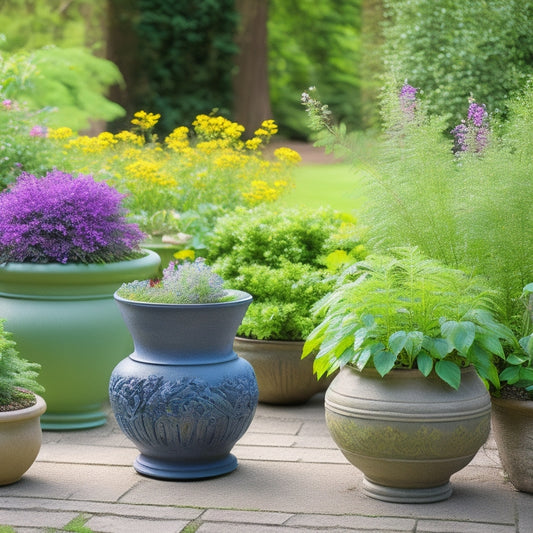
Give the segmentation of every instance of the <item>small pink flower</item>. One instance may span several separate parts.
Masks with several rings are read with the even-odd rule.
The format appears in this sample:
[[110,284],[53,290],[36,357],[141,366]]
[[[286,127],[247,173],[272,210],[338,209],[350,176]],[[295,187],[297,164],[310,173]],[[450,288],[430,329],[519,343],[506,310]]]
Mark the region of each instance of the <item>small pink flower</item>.
[[32,127],[29,134],[34,137],[45,137],[46,135],[46,129],[41,126],[37,125]]
[[8,99],[4,99],[2,102],[2,105],[7,109],[11,109],[13,104],[12,100]]

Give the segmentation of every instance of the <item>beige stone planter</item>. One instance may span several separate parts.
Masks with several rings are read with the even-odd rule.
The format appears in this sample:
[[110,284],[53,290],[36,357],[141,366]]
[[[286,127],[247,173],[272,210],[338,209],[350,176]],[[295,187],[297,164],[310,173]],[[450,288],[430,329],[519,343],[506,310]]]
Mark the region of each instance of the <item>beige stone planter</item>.
[[456,391],[431,374],[427,379],[417,370],[394,370],[383,378],[373,369],[366,369],[361,373],[349,367],[344,367],[327,390],[325,400],[327,426],[333,438],[347,459],[364,473],[363,493],[378,500],[402,503],[423,503],[443,500],[451,496],[450,476],[468,464],[486,440],[489,434],[491,405],[489,394],[473,368],[463,369],[461,385]]
[[303,342],[293,341],[266,341],[236,337],[234,344],[234,349],[237,354],[248,361],[254,369],[257,379],[259,391],[259,401],[263,403],[286,405],[305,403],[315,394],[326,390],[333,378],[323,378],[318,381],[313,373],[313,357],[301,358]]
[[6,485],[18,481],[34,462],[40,450],[42,435],[40,423],[40,416],[46,411],[46,404],[42,397],[37,396],[37,402],[34,406],[14,411],[0,412],[0,485]]
[[510,481],[517,490],[533,494],[533,401],[525,401],[510,399],[492,398],[492,420],[493,432],[504,471],[508,476]]

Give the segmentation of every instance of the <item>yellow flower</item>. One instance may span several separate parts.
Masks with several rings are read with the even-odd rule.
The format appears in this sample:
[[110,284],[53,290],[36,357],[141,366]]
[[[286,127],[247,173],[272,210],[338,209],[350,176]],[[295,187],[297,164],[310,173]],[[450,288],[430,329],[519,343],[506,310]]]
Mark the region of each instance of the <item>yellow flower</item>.
[[252,191],[243,193],[243,197],[251,204],[249,205],[255,205],[261,202],[266,201],[272,201],[276,199],[279,195],[279,191],[272,187],[268,185],[268,183],[263,180],[255,180],[251,182]]
[[261,127],[266,130],[270,136],[275,135],[278,131],[278,127],[275,122],[274,120],[270,119],[271,120],[266,120],[262,122]]
[[54,129],[49,128],[47,134],[50,139],[59,140],[63,140],[71,137],[75,134],[72,129],[68,127],[62,127]]
[[216,158],[213,163],[216,168],[224,169],[225,168],[237,168],[245,166],[248,160],[247,156],[243,155],[239,153],[229,152],[230,153],[225,153]]
[[262,139],[258,137],[254,137],[254,138],[247,140],[245,143],[246,148],[252,151],[257,149],[262,143]]
[[124,130],[115,135],[115,138],[119,141],[129,144],[133,144],[135,145],[142,146],[145,142],[143,137],[135,134],[129,131]]
[[141,110],[135,113],[134,116],[135,118],[131,120],[132,124],[140,127],[140,129],[144,131],[149,130],[155,126],[158,122],[161,116],[160,114],[147,113]]
[[298,152],[286,147],[280,147],[274,151],[274,155],[279,161],[294,164],[300,163],[302,159]]
[[244,127],[237,123],[232,122],[221,116],[210,116],[203,114],[197,116],[193,124],[195,131],[199,138],[208,140],[219,139],[227,139],[238,140],[244,131]]
[[195,257],[195,251],[191,249],[184,249],[186,250],[181,250],[173,254],[173,257],[178,260],[189,260],[194,261]]
[[168,147],[176,152],[182,152],[186,151],[190,147],[188,137],[189,128],[181,126],[175,129],[165,138],[165,142]]
[[142,160],[137,160],[125,167],[126,172],[132,177],[139,180],[153,184],[163,186],[176,186],[177,184],[176,180],[170,175],[161,171],[160,166],[158,163],[152,161]]

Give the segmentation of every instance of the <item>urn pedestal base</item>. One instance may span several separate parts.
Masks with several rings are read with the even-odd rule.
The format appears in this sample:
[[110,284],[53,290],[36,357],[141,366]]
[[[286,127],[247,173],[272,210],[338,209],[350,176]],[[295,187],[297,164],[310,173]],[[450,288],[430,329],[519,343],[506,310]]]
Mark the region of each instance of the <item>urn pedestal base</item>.
[[190,463],[175,461],[168,461],[157,459],[140,454],[136,459],[133,466],[137,472],[143,475],[159,479],[174,480],[189,480],[202,479],[220,476],[234,471],[238,465],[237,459],[232,453],[219,459],[203,462],[198,461],[194,463]]

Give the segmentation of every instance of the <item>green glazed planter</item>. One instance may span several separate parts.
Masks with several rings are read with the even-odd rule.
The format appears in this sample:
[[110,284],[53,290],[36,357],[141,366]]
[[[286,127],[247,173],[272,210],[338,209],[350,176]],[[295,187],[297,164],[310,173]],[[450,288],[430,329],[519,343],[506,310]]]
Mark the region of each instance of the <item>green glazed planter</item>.
[[490,428],[491,403],[489,394],[473,367],[463,369],[460,388],[454,390],[433,374],[426,378],[417,370],[393,370],[383,378],[373,369],[364,369],[361,373],[347,365],[339,373],[327,390],[325,398],[326,422],[331,435],[347,459],[364,474],[363,491],[367,496],[380,500],[399,503],[426,503],[444,500],[452,494],[450,476],[467,465],[487,439]]
[[123,282],[150,278],[158,273],[160,258],[155,252],[147,251],[147,255],[138,259],[106,264],[44,264],[10,263],[0,265],[0,317],[6,318],[6,329],[12,333],[21,357],[42,364],[39,381],[45,388],[43,396],[48,407],[47,411],[41,418],[42,429],[63,430],[97,427],[106,423],[105,405],[108,398],[108,382],[114,366],[132,351],[133,343],[112,295]]

